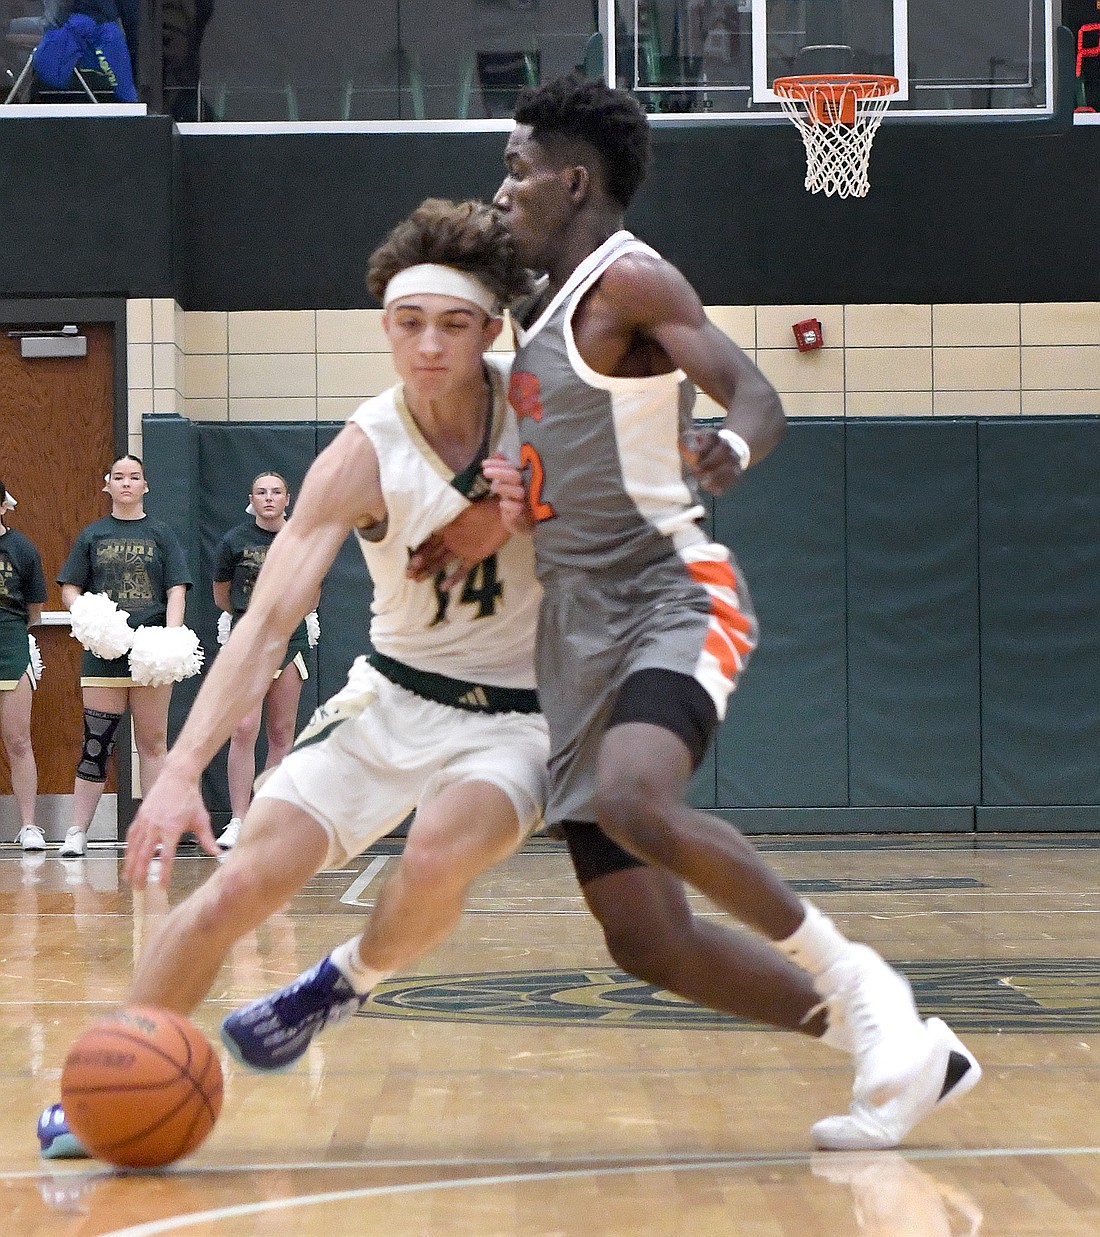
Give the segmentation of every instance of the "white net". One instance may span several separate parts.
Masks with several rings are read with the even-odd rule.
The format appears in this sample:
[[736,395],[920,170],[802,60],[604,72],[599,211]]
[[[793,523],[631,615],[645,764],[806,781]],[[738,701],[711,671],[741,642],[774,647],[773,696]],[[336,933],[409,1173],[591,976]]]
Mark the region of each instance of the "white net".
[[773,85],[785,113],[798,128],[804,144],[807,160],[805,187],[808,191],[841,197],[864,197],[869,189],[869,160],[873,139],[898,84],[896,79],[887,77],[819,78],[779,78]]

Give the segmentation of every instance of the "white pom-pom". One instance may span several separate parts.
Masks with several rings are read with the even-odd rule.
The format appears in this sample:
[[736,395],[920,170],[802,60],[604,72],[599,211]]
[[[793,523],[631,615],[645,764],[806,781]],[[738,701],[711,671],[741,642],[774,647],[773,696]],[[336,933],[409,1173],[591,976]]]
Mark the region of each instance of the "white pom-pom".
[[105,660],[113,660],[125,654],[131,646],[134,634],[127,621],[127,616],[110,597],[102,593],[85,593],[76,597],[69,608],[71,623],[71,633],[88,651]]
[[33,634],[28,633],[28,642],[31,668],[35,682],[41,681],[44,668],[44,664],[37,641]]
[[317,611],[311,611],[305,617],[305,622],[307,630],[307,636],[309,647],[313,648],[318,644],[321,632],[319,618]]
[[195,633],[187,627],[150,627],[140,626],[135,633],[129,659],[132,680],[140,686],[156,686],[181,681],[198,673],[204,661],[204,652]]
[[220,646],[225,644],[229,638],[232,626],[232,615],[226,611],[222,611],[219,615],[217,630],[217,641]]

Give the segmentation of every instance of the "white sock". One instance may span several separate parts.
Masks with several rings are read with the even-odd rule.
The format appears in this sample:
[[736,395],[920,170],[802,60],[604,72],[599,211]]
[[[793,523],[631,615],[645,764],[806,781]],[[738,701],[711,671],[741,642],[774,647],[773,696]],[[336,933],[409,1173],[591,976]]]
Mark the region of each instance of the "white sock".
[[329,958],[333,964],[348,981],[359,996],[366,996],[374,986],[391,975],[393,971],[378,971],[365,966],[361,961],[359,950],[361,935],[350,939],[332,951]]
[[847,949],[850,943],[827,916],[823,915],[813,904],[804,900],[805,918],[797,930],[789,937],[776,943],[776,947],[796,964],[816,977],[828,969]]
[[[800,967],[816,977],[829,968],[849,946],[848,940],[816,906],[804,900],[805,916],[803,922],[790,937],[776,943],[776,947]],[[834,1026],[831,1013],[824,1003],[813,1008],[806,1016],[806,1022],[822,1009],[826,1009],[827,1027],[818,1041],[837,1050],[851,1053],[850,1035],[842,1024]]]

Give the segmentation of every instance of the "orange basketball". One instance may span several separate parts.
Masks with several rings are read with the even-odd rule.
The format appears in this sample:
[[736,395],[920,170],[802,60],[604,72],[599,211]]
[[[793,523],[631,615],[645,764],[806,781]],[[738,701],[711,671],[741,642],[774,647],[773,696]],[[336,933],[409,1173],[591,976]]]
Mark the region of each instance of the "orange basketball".
[[223,1082],[220,1064],[207,1037],[185,1017],[163,1009],[130,1007],[102,1019],[79,1036],[68,1053],[61,1077],[61,1100],[69,1126],[91,1155],[123,1167],[154,1167],[167,1164],[195,1150],[211,1132],[222,1106]]

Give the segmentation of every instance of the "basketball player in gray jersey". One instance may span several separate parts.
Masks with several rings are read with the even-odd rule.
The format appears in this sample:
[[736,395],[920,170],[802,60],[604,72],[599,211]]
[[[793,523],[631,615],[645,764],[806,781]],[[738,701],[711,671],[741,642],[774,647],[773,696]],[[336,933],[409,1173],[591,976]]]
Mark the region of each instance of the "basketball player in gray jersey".
[[[896,1145],[920,1118],[978,1081],[979,1064],[941,1020],[920,1020],[907,982],[868,947],[851,943],[815,907],[799,899],[734,828],[685,804],[685,793],[756,642],[756,625],[743,578],[727,550],[702,533],[696,485],[720,494],[777,445],[785,421],[778,395],[748,357],[708,321],[696,294],[677,270],[623,228],[623,213],[646,174],[649,125],[633,97],[600,84],[567,77],[522,94],[505,154],[506,176],[493,202],[524,262],[547,277],[532,306],[519,316],[510,392],[520,429],[519,467],[501,460],[485,464],[511,526],[532,528],[543,595],[536,662],[540,698],[551,734],[551,793],[545,819],[564,833],[589,906],[601,923],[613,957],[625,970],[703,1004],[816,1035],[854,1055],[855,1087],[850,1113],[817,1122],[811,1136],[818,1147],[867,1149]],[[693,918],[685,894],[685,881],[767,939],[766,943]],[[692,430],[691,409],[697,385],[729,411],[719,431]]]

